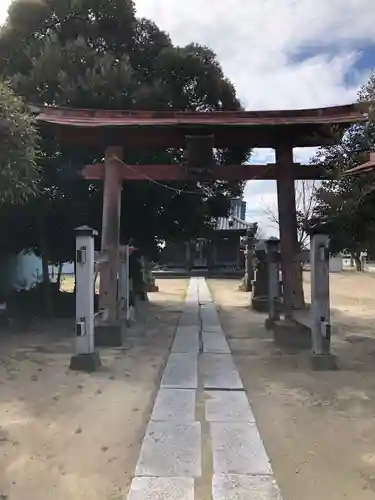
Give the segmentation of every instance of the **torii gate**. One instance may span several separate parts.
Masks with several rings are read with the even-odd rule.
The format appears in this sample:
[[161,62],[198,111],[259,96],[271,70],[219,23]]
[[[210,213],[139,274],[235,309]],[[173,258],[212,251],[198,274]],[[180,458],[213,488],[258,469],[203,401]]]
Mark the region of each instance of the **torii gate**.
[[[322,165],[303,165],[295,163],[293,157],[293,148],[300,147],[322,146],[333,143],[338,137],[337,131],[343,133],[349,126],[364,120],[363,108],[353,104],[339,107],[300,110],[248,112],[238,111],[190,112],[174,111],[111,111],[48,107],[38,108],[36,118],[41,128],[53,131],[60,142],[67,144],[102,145],[105,156],[105,163],[86,166],[83,170],[83,176],[87,179],[104,180],[104,190],[102,230],[102,249],[110,252],[110,258],[101,271],[100,306],[109,310],[109,323],[116,323],[116,286],[119,249],[121,196],[122,182],[148,179],[157,181],[234,180],[273,179],[277,181],[277,187],[285,318],[291,318],[302,286],[299,266],[295,193],[295,179],[324,179],[326,175]],[[276,154],[276,162],[268,165],[213,165],[213,148],[229,148],[237,146],[249,148],[273,148]],[[158,165],[128,165],[122,161],[126,151],[149,148],[164,150],[171,148],[184,148],[188,154],[188,164]],[[332,133],[333,126],[336,133]]]

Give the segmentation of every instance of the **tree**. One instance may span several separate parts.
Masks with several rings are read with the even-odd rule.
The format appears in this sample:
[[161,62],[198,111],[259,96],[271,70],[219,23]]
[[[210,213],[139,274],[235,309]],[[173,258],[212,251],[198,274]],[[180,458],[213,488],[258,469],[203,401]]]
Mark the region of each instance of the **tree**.
[[347,132],[339,144],[325,148],[321,148],[316,156],[315,161],[323,163],[330,174],[331,179],[324,182],[317,192],[317,205],[314,212],[314,221],[318,220],[325,223],[329,231],[331,250],[335,254],[343,251],[351,253],[356,260],[357,268],[360,268],[360,253],[365,249],[372,253],[375,249],[375,175],[371,173],[358,176],[343,176],[344,171],[366,162],[368,153],[375,149],[375,117],[374,113],[375,93],[375,73],[361,89],[358,96],[358,102],[366,101],[370,103],[370,110],[366,122],[352,127]]
[[[309,239],[308,227],[309,227],[311,218],[313,217],[316,204],[316,193],[318,186],[318,181],[299,180],[301,181],[296,181],[296,205],[297,225],[298,243],[301,250],[306,249]],[[267,216],[268,220],[272,223],[275,228],[279,228],[278,208],[274,205],[264,207],[264,211]]]
[[[232,85],[225,77],[214,53],[206,47],[194,44],[183,47],[174,47],[168,35],[149,20],[136,18],[134,2],[130,0],[43,0],[36,2],[17,0],[10,6],[8,22],[0,32],[0,74],[9,79],[13,88],[30,102],[44,104],[71,106],[84,108],[121,109],[174,109],[210,111],[216,109],[239,109],[240,105]],[[164,187],[159,184],[144,181],[123,186],[122,239],[134,237],[138,244],[149,252],[155,252],[159,239],[184,239],[196,236],[212,223],[212,211],[208,200],[217,195],[227,197],[240,195],[244,186],[241,182],[204,184],[188,183]],[[50,259],[54,260],[52,249],[72,248],[65,243],[71,240],[73,221],[87,217],[96,228],[100,227],[101,186],[94,183],[80,183],[75,175],[85,164],[102,160],[103,152],[100,147],[87,150],[63,147],[43,134],[43,195],[39,200],[41,208],[36,208],[38,214],[43,213],[43,225]],[[166,163],[175,161],[181,157],[181,151],[125,151],[125,161],[129,163]],[[217,161],[221,163],[242,162],[247,156],[247,150],[228,151],[217,151]],[[57,226],[63,230],[56,234]],[[137,216],[128,217],[129,212]]]
[[39,176],[39,171],[36,164],[37,148],[37,133],[33,119],[22,100],[4,83],[0,81],[0,204],[11,203],[27,200],[31,195],[36,195]]

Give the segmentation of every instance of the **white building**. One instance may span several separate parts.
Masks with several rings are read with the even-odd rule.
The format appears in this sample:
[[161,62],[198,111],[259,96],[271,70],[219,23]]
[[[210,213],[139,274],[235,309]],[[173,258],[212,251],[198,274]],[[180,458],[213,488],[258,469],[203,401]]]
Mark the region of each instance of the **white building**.
[[[42,281],[43,272],[42,267],[42,259],[32,253],[23,252],[15,256],[2,257],[0,264],[0,291],[3,293],[14,289],[23,290],[28,290],[38,283]],[[74,263],[66,263],[63,267],[63,274],[74,274]],[[56,266],[49,266],[50,275],[52,279],[57,275],[58,269]]]

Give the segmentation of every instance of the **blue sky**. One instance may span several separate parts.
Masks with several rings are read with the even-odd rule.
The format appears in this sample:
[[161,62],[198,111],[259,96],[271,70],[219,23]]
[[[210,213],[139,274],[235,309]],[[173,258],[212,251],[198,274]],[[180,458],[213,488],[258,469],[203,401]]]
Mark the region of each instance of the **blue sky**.
[[[375,2],[370,0],[190,0],[136,0],[138,15],[152,19],[163,29],[170,33],[174,42],[181,45],[194,41],[207,45],[216,52],[226,75],[232,80],[244,105],[250,110],[303,108],[345,104],[355,101],[358,89],[368,78],[375,65]],[[248,184],[245,194],[250,216],[258,219],[269,235],[273,233],[263,209],[276,203],[275,183],[271,181],[253,181]],[[272,161],[273,151],[255,151],[253,161],[257,163]],[[295,150],[297,160],[307,162],[313,151]],[[0,22],[4,19],[9,1],[2,0],[0,7]]]

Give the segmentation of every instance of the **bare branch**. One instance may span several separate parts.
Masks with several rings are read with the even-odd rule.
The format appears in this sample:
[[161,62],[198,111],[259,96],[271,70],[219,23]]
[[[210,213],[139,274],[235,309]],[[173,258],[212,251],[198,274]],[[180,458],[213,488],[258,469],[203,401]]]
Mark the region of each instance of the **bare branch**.
[[276,205],[268,205],[263,208],[263,210],[268,219],[271,223],[277,227],[279,226],[278,210]]
[[[296,209],[298,216],[298,225],[297,229],[298,235],[298,242],[301,247],[305,246],[309,239],[309,236],[306,232],[305,228],[313,215],[314,210],[316,206],[316,192],[317,188],[316,181],[301,180],[296,182]],[[279,227],[279,222],[278,209],[276,205],[268,205],[262,208],[265,214],[274,227]]]

